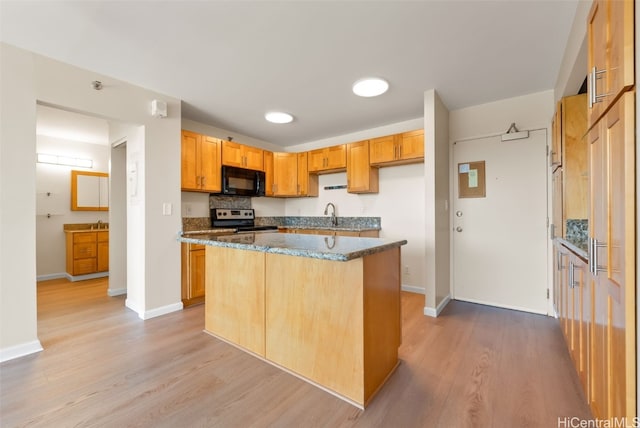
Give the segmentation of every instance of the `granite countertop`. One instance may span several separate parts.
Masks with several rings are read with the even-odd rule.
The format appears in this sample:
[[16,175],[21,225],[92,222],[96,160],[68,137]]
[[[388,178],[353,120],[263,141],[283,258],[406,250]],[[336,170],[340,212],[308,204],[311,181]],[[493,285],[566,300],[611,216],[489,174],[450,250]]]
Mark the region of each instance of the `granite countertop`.
[[404,240],[395,241],[386,239],[374,238],[311,235],[279,233],[274,232],[261,232],[257,233],[243,233],[230,235],[208,234],[210,233],[183,235],[178,237],[179,242],[201,244],[222,247],[296,256],[336,261],[347,261],[404,245],[408,242]]

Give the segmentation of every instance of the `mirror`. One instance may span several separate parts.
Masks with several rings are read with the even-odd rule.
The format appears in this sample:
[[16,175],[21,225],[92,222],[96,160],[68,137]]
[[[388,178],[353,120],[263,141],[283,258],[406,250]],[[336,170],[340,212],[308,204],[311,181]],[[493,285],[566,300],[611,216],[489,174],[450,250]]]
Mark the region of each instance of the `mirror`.
[[79,171],[77,170],[71,170],[71,211],[109,211],[109,188],[108,173]]

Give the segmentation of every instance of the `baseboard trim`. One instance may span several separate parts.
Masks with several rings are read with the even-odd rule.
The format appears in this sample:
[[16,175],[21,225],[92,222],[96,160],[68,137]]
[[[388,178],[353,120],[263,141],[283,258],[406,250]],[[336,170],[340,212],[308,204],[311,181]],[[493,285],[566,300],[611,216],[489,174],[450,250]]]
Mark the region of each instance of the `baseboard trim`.
[[116,296],[123,295],[127,294],[127,289],[125,288],[122,288],[118,289],[108,289],[107,292],[108,296],[112,297]]
[[109,276],[109,272],[100,272],[96,273],[83,275],[78,275],[74,276],[67,273],[65,273],[65,277],[70,281],[74,282],[84,280],[100,278]]
[[413,293],[425,295],[425,289],[423,288],[414,286],[406,285],[402,284],[404,285],[401,285],[401,289],[402,291],[411,292]]
[[164,306],[146,311],[145,310],[143,314],[139,314],[139,317],[144,320],[161,316],[173,312],[179,311],[183,309],[183,304],[184,303],[180,302],[169,305]]
[[0,363],[3,362],[21,357],[42,351],[43,348],[39,340],[28,342],[21,344],[2,349],[0,349]]
[[429,316],[435,318],[439,316],[439,315],[446,306],[451,300],[451,299],[450,295],[447,295],[437,306],[434,310],[434,308],[425,307],[423,312],[425,316]]
[[36,280],[39,282],[40,281],[55,280],[53,279],[67,278],[67,274],[63,272],[59,273],[57,273],[41,275],[37,276]]

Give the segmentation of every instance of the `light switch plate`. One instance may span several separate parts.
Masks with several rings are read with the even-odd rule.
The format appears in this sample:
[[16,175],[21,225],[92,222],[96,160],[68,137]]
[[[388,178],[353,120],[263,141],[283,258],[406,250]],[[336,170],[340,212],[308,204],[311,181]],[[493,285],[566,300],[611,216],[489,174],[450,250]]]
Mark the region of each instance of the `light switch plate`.
[[166,216],[170,216],[172,212],[172,204],[170,203],[163,203],[163,215]]

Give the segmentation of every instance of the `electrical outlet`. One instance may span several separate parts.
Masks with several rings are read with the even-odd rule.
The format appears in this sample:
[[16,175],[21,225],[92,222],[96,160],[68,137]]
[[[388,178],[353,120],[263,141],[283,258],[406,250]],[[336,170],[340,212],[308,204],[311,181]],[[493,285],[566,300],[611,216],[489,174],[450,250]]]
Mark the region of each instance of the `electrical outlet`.
[[188,218],[189,217],[192,215],[192,208],[191,204],[185,204],[185,214]]
[[410,274],[409,267],[410,266],[406,265],[403,268],[403,274],[408,275]]

